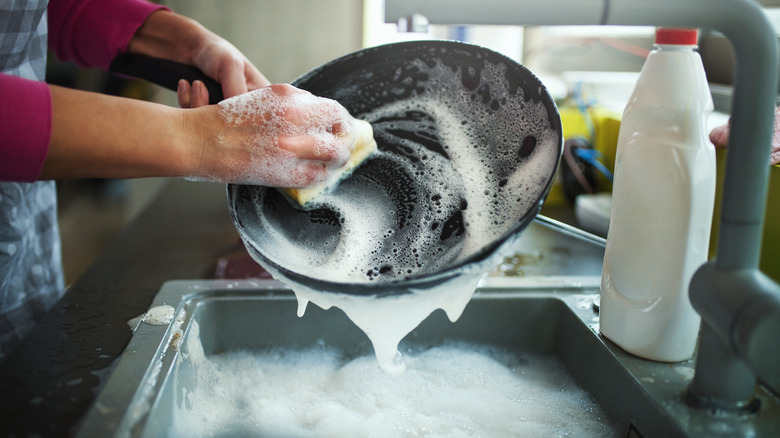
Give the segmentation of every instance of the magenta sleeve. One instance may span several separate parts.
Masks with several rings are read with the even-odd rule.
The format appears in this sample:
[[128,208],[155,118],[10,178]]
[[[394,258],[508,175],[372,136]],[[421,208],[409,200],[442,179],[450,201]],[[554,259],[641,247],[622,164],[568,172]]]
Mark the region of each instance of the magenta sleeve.
[[129,41],[151,12],[166,7],[141,0],[51,0],[48,7],[48,18],[49,30],[48,39],[49,49],[53,51],[59,59],[75,61],[79,65],[85,67],[95,67],[107,70],[112,60],[121,52],[126,51]]
[[0,73],[0,132],[0,180],[30,182],[36,180],[42,168],[48,150],[51,133],[52,110],[51,95],[48,85],[42,82],[20,78],[15,76]]

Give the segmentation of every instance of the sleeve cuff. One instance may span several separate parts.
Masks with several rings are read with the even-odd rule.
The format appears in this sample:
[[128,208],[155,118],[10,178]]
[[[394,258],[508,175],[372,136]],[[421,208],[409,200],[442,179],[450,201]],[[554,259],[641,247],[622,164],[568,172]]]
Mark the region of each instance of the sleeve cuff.
[[31,182],[36,180],[41,171],[48,151],[52,126],[52,108],[51,93],[46,83],[19,78],[11,75],[0,74],[0,96],[3,96],[3,103],[0,107],[0,180],[11,181]]
[[107,70],[113,59],[120,53],[126,51],[130,40],[149,15],[156,10],[169,8],[143,0],[108,1],[104,0],[61,0],[49,4],[49,46],[60,59],[71,60],[84,67],[96,67]]

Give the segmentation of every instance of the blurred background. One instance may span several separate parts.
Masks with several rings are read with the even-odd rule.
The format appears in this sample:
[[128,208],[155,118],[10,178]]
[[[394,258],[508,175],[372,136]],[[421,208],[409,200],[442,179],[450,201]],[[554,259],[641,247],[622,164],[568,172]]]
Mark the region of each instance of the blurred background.
[[[503,53],[525,65],[543,81],[560,106],[566,140],[578,138],[575,148],[596,151],[588,157],[579,154],[573,168],[566,168],[565,159],[543,213],[604,236],[610,206],[597,196],[611,192],[610,175],[622,110],[632,90],[638,73],[652,47],[655,29],[640,27],[589,26],[581,27],[457,26],[430,26],[423,32],[400,32],[395,24],[384,23],[383,0],[159,0],[177,12],[195,19],[233,43],[274,83],[289,82],[311,69],[338,57],[365,47],[404,40],[425,39],[452,39],[479,44]],[[128,223],[145,208],[165,184],[165,179],[123,180],[80,180],[59,182],[59,203],[66,281],[69,285],[87,269],[95,258]],[[176,107],[175,93],[138,81],[117,78],[96,70],[87,70],[51,59],[48,75],[48,82],[71,87],[148,100]],[[726,122],[729,111],[734,59],[729,42],[717,33],[701,29],[700,49],[716,106],[712,121],[713,127]],[[780,246],[780,231],[771,226],[780,222],[780,167],[772,168],[768,232],[775,248]],[[765,0],[760,2],[780,33],[780,0]],[[780,257],[763,254],[766,261],[780,267]],[[584,175],[589,184],[584,188],[572,174]]]

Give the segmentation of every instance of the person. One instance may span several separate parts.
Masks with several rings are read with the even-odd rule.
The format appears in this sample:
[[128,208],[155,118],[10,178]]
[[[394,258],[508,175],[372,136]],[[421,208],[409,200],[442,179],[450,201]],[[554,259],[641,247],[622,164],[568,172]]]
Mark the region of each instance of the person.
[[[64,292],[56,211],[56,192],[53,180],[65,178],[125,178],[163,176],[288,187],[304,187],[323,180],[348,160],[349,113],[339,104],[285,84],[273,85],[231,44],[194,21],[160,5],[141,0],[0,0],[0,203],[0,360],[5,357]],[[129,52],[177,61],[197,67],[220,84],[226,100],[218,105],[208,105],[208,92],[203,83],[180,81],[177,96],[181,108],[53,86],[44,82],[47,44],[57,57],[87,67],[107,68],[118,53]]]
[[[769,165],[780,165],[780,107],[776,107],[775,112],[775,121],[770,152]],[[729,123],[715,128],[710,132],[709,137],[710,140],[717,149],[727,149],[730,131],[730,120]]]

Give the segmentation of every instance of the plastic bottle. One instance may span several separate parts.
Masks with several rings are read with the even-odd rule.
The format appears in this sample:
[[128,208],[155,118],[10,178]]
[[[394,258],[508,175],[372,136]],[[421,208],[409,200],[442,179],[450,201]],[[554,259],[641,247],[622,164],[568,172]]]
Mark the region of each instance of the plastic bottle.
[[697,33],[695,29],[660,29],[656,30],[656,43],[640,73],[635,89],[624,112],[619,133],[612,207],[601,282],[600,321],[601,333],[625,350],[635,355],[656,361],[673,362],[687,360],[692,356],[697,341],[700,319],[689,302],[688,287],[693,273],[707,258],[716,184],[715,151],[708,138],[705,122],[714,107],[700,56],[696,51]]

